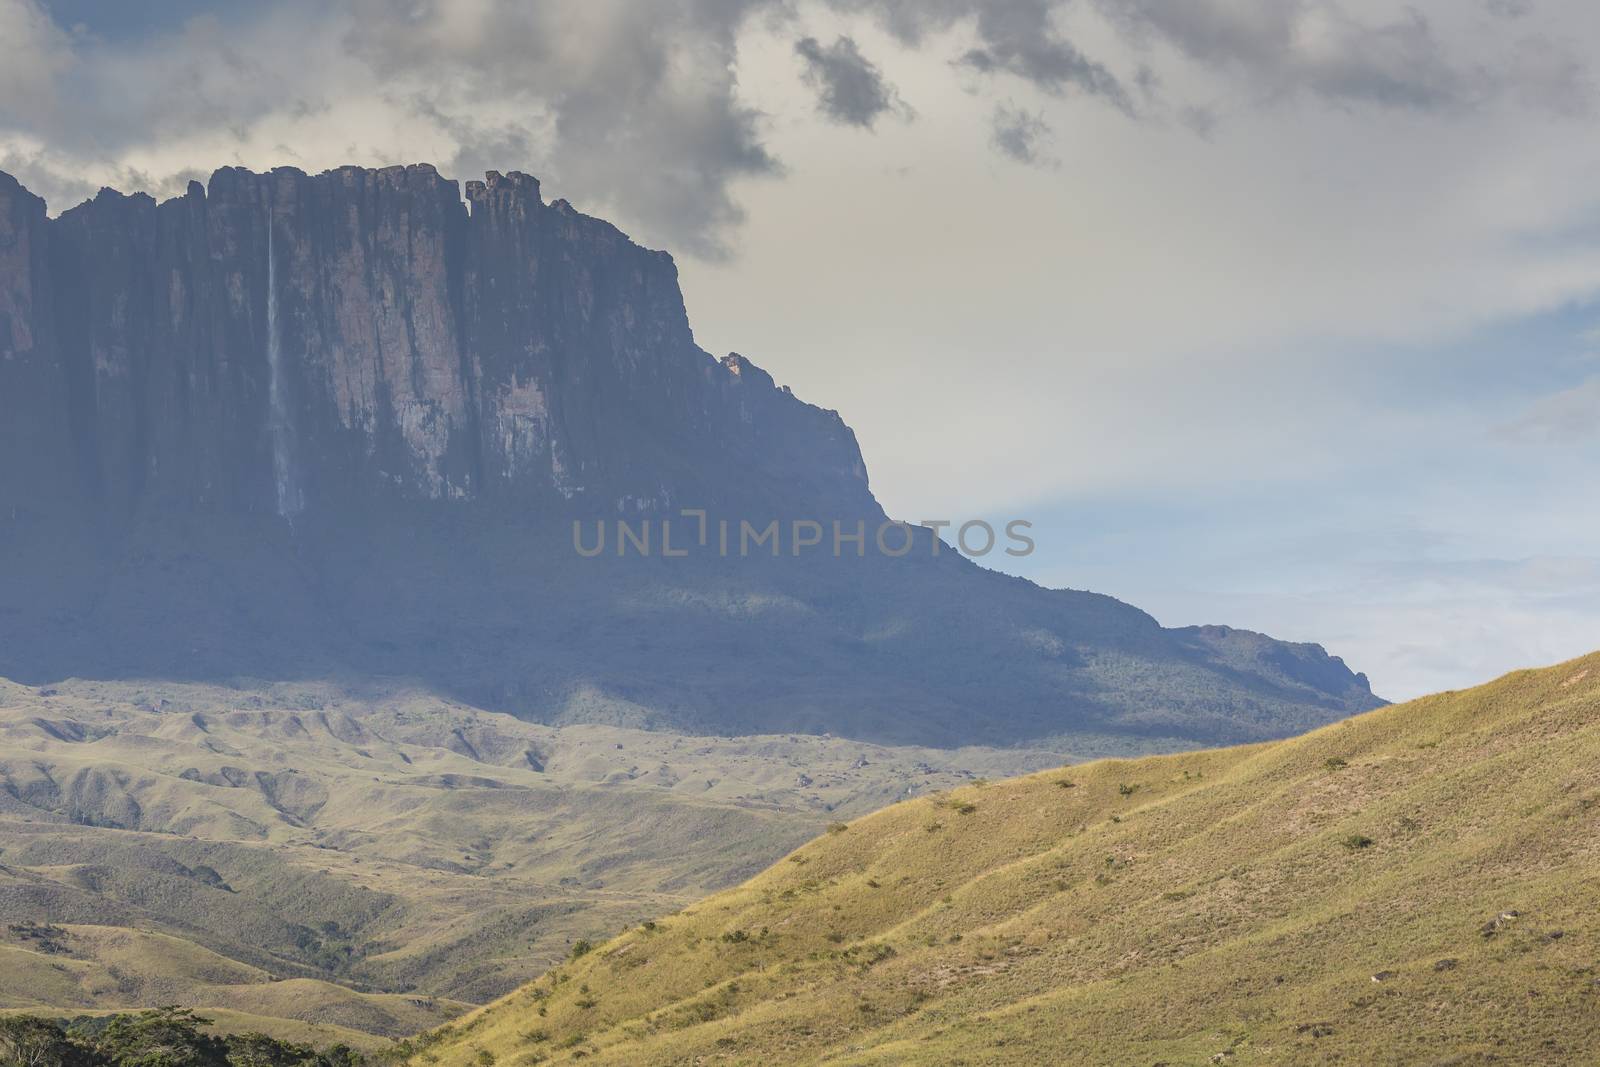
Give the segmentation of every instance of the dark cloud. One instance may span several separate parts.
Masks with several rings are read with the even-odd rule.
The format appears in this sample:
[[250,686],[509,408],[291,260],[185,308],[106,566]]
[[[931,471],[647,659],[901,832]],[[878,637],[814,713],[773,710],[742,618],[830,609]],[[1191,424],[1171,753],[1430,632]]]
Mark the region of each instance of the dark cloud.
[[919,48],[930,36],[948,31],[959,23],[972,23],[976,44],[956,58],[960,64],[984,74],[1012,74],[1053,95],[1073,89],[1101,97],[1126,111],[1133,111],[1130,96],[1117,77],[1102,64],[1087,57],[1058,27],[1055,14],[1068,6],[1065,0],[829,0],[830,6],[843,13],[870,17],[904,44]]
[[1074,89],[1098,96],[1131,114],[1133,103],[1120,80],[1103,65],[1086,57],[1073,43],[1056,31],[1052,16],[1059,4],[1054,0],[1012,0],[1006,3],[978,4],[976,27],[981,46],[967,51],[961,62],[983,73],[1005,72],[1013,74],[1052,94]]
[[805,80],[817,93],[819,110],[835,122],[871,129],[879,117],[888,112],[897,112],[908,119],[912,114],[911,109],[901,101],[893,86],[887,83],[878,67],[864,57],[852,37],[840,36],[826,49],[813,37],[806,37],[796,42],[795,51],[805,62]]
[[463,137],[458,155],[462,161],[480,161],[511,145],[530,152],[523,160],[501,158],[498,165],[535,171],[594,207],[617,209],[680,248],[711,258],[727,253],[726,237],[744,217],[730,189],[737,178],[776,175],[781,167],[762,143],[759,114],[739,101],[734,73],[737,35],[752,15],[776,10],[771,0],[657,0],[643,5],[614,0],[588,0],[582,5],[490,0],[467,9],[441,0],[396,5],[384,0],[353,0],[355,18],[345,40],[350,51],[386,80],[407,84],[419,106]]
[[998,152],[1017,162],[1034,166],[1054,166],[1057,162],[1043,152],[1052,135],[1051,129],[1042,117],[1008,104],[1002,104],[995,109],[991,121],[991,143]]

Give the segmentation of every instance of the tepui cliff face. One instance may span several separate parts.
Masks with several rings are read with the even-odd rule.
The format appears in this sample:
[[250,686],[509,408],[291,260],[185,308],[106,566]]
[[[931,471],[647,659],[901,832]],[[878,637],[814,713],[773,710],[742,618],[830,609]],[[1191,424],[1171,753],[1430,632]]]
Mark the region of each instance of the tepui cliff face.
[[1364,678],[1321,649],[1221,627],[1172,630],[1109,596],[1045,589],[983,569],[956,554],[719,558],[580,558],[572,549],[571,522],[704,511],[731,519],[882,520],[854,435],[836,413],[804,403],[741,355],[715,359],[694,343],[672,260],[559,200],[546,204],[533,177],[493,172],[464,188],[419,165],[323,172],[221,170],[169,202],[107,190],[58,216],[6,174],[0,183],[0,674],[29,681],[76,676],[277,677],[403,675],[533,719],[609,721],[710,733],[815,732],[939,744],[1092,740],[1112,746],[1258,739],[1292,732],[1376,704]]
[[[465,204],[456,183],[422,165],[371,170],[345,168],[314,176],[284,167],[262,175],[227,168],[168,203],[108,191],[50,221],[43,204],[8,178],[0,179],[0,345],[7,387],[0,396],[5,419],[54,424],[49,482],[116,516],[144,505],[291,512],[379,497],[614,512],[670,509],[681,495],[699,505],[785,481],[785,502],[855,514],[874,511],[855,437],[835,414],[803,404],[736,355],[719,362],[694,345],[670,256],[638,247],[610,224],[541,198],[537,180],[515,173],[467,183]],[[9,448],[3,461],[8,484],[36,489],[47,472]],[[51,431],[34,424],[27,438],[41,442]]]

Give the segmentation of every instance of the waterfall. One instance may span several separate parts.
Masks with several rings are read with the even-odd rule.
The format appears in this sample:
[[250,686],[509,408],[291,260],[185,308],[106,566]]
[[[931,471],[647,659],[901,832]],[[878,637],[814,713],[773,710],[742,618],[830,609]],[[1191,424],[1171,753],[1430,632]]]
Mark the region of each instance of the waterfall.
[[295,476],[293,458],[293,423],[282,362],[275,265],[272,209],[269,203],[267,239],[267,310],[268,426],[272,451],[277,509],[278,514],[292,524],[294,515],[302,509],[303,501]]

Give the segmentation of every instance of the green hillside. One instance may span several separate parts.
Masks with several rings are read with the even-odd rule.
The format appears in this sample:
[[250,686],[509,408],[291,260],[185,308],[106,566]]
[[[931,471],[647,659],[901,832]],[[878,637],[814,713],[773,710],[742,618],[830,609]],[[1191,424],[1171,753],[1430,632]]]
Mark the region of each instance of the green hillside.
[[912,800],[831,830],[747,883],[596,947],[497,1003],[417,1042],[412,1062],[449,1065],[762,1063],[987,1064],[1600,1063],[1600,654],[1553,669],[1517,673],[1484,687],[1386,708],[1290,741],[1146,759],[1104,761]]

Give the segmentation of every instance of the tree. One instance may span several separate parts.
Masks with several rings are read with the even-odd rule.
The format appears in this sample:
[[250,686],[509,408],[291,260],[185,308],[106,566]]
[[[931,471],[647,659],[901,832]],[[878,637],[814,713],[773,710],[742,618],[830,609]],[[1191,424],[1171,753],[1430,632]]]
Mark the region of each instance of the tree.
[[234,1067],[307,1067],[317,1064],[318,1058],[313,1049],[280,1041],[259,1033],[229,1036],[226,1040],[228,1062]]
[[201,1028],[210,1025],[211,1020],[196,1016],[191,1010],[175,1007],[164,1007],[130,1015],[119,1015],[100,1033],[95,1049],[121,1067],[228,1067],[227,1046],[223,1040],[202,1032]]
[[79,1067],[93,1062],[93,1058],[80,1046],[73,1042],[59,1024],[51,1020],[30,1016],[0,1016],[0,1067]]

